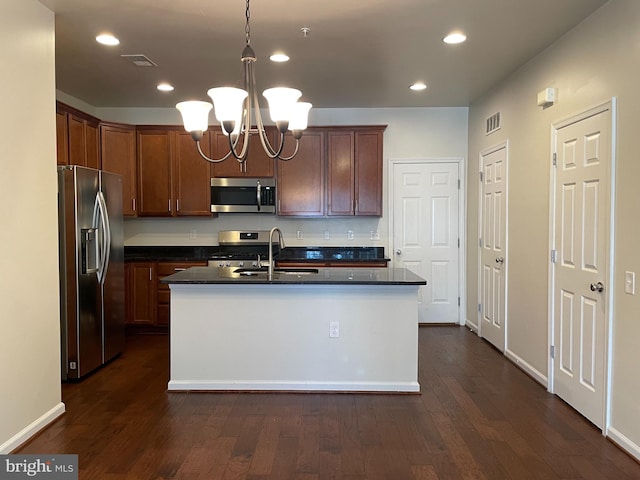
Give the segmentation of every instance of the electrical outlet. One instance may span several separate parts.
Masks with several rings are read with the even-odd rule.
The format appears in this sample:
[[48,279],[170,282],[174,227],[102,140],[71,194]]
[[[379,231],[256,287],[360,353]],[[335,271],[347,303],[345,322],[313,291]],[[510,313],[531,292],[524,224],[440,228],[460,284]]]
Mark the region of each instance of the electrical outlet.
[[370,234],[370,240],[380,240],[380,233],[377,231],[371,231]]
[[327,230],[325,230],[324,233],[324,240],[330,240],[330,232]]
[[338,321],[332,321],[330,322],[330,326],[329,337],[332,338],[339,338],[340,334],[339,323]]
[[296,237],[299,240],[303,239],[303,235],[302,230],[297,230]]
[[347,239],[350,240],[354,240],[354,232],[351,230],[350,229],[347,233]]
[[189,237],[191,239],[196,239],[197,237],[197,231],[196,229],[192,229],[190,232]]

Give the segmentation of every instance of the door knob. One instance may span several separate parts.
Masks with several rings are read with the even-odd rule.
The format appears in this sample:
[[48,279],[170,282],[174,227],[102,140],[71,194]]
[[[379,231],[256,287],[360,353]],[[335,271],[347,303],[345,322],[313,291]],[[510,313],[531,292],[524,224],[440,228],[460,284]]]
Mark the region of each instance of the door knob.
[[596,283],[592,283],[590,286],[590,290],[594,292],[603,292],[604,288],[604,286],[602,282],[598,282]]
[[395,252],[396,255],[401,255],[402,252],[401,249],[396,249]]
[[504,262],[504,258],[502,257],[497,257],[495,260],[496,263],[503,264]]

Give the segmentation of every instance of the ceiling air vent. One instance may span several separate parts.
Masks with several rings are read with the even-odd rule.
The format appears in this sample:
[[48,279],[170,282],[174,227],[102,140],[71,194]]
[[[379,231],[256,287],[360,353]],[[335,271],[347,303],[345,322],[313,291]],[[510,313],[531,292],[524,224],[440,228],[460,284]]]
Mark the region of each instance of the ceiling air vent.
[[486,136],[500,129],[501,127],[501,115],[499,111],[486,119]]
[[121,55],[121,57],[131,62],[135,65],[141,67],[158,67],[155,63],[143,54],[124,54],[126,55]]

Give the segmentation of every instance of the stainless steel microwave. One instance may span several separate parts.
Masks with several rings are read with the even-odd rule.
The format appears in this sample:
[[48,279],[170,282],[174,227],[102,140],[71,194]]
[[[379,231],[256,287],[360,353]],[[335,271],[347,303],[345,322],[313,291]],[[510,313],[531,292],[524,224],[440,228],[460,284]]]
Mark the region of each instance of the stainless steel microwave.
[[276,209],[276,183],[274,178],[211,178],[211,211],[218,213],[275,213]]

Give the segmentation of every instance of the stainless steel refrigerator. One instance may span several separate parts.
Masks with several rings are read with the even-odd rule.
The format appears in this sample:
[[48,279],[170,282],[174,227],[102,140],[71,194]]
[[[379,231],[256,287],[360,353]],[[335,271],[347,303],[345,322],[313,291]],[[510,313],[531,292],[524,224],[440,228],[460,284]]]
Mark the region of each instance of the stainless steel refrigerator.
[[120,354],[124,345],[124,323],[125,319],[124,290],[124,247],[122,209],[122,179],[120,175],[78,166],[59,166],[58,172],[59,237],[62,379],[79,379]]

